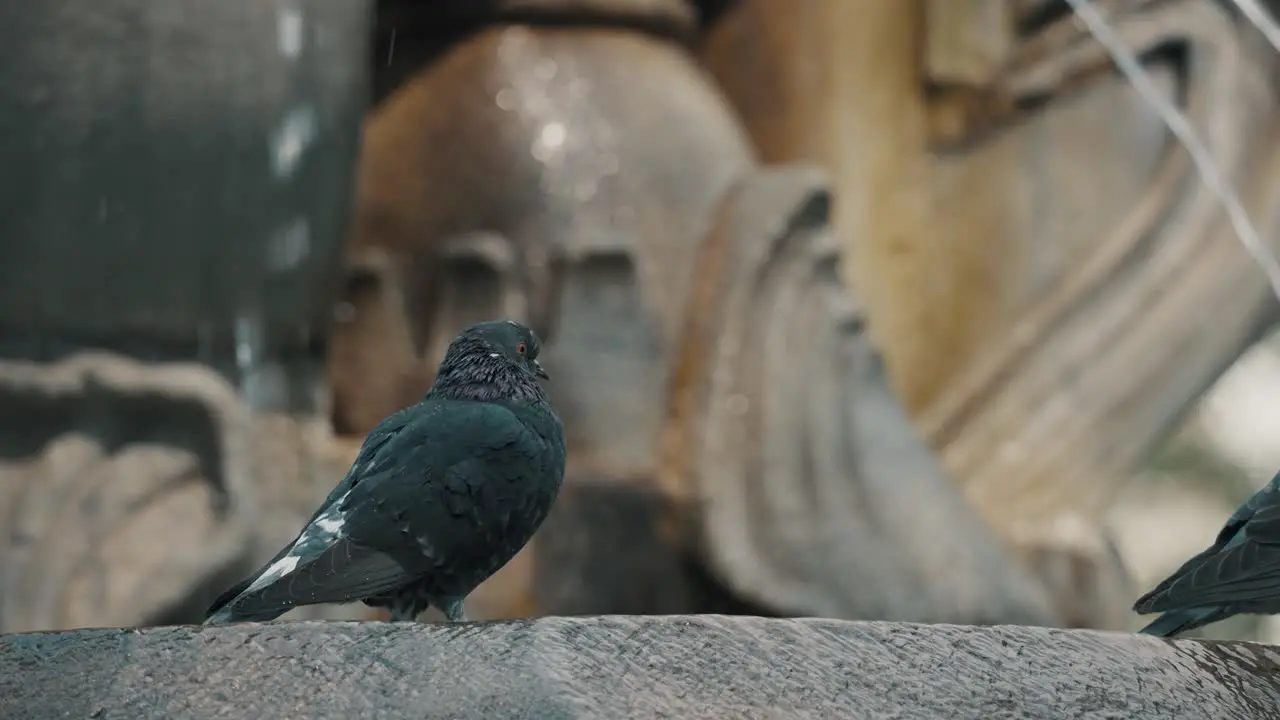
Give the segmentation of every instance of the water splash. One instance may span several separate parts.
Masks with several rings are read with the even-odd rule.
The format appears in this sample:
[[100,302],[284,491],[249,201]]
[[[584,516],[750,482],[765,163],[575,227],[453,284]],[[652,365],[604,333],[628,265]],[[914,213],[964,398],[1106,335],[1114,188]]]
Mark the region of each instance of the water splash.
[[311,253],[311,244],[310,225],[308,219],[300,216],[292,220],[270,238],[267,245],[267,263],[270,270],[277,272],[287,272],[300,266]]
[[303,105],[293,109],[286,115],[272,141],[271,156],[273,172],[277,178],[284,179],[291,177],[296,170],[304,152],[315,139],[318,133],[318,123],[315,109],[309,105]]
[[279,50],[282,56],[291,59],[296,59],[301,55],[303,44],[303,19],[301,13],[298,9],[290,7],[281,9],[277,17],[277,39]]
[[251,408],[261,407],[264,403],[261,380],[261,370],[264,364],[265,348],[265,335],[262,322],[256,314],[240,314],[234,321],[235,364],[239,381],[238,383],[240,395]]

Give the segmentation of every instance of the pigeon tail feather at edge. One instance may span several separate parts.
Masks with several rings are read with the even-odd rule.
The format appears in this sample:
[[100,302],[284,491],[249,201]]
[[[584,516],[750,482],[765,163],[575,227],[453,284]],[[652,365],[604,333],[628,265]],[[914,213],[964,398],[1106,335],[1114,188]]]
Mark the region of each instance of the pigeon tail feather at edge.
[[[234,622],[266,622],[277,618],[293,608],[275,606],[264,608],[251,609],[247,607],[241,607],[252,586],[252,582],[261,579],[260,575],[246,580],[224,592],[212,605],[202,625],[207,626],[222,625]],[[253,602],[248,603],[251,607]]]
[[1186,631],[1198,628],[1223,618],[1217,608],[1193,608],[1184,610],[1171,610],[1162,614],[1139,631],[1140,634],[1169,638]]
[[279,609],[275,608],[253,612],[247,612],[239,604],[258,587],[277,579],[279,575],[271,575],[269,570],[279,564],[279,560],[262,572],[252,576],[227,590],[212,603],[202,624],[207,626],[227,624],[231,622],[266,621],[272,620],[287,612],[290,608]]
[[228,604],[205,619],[202,625],[207,626],[223,625],[236,622],[266,622],[277,619],[291,608],[267,610],[255,612],[243,613],[232,604]]

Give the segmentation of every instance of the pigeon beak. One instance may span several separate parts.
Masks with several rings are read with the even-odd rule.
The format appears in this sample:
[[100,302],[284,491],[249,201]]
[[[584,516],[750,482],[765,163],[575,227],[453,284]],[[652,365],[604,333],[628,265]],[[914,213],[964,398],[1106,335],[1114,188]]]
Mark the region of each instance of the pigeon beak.
[[543,379],[549,380],[550,378],[548,374],[537,360],[532,360],[531,364],[534,371],[537,376]]

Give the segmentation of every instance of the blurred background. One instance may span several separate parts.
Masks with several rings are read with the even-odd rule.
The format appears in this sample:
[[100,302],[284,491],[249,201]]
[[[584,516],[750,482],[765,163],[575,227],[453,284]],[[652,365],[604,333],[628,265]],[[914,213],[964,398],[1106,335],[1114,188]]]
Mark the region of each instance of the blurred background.
[[[1280,339],[1276,338],[1280,201],[1277,3],[1238,0],[45,0],[0,8],[0,631],[197,622],[211,599],[286,543],[351,462],[365,433],[387,414],[422,397],[447,342],[467,323],[503,316],[527,320],[544,337],[551,392],[566,421],[571,455],[564,489],[549,521],[526,550],[471,597],[468,614],[479,620],[549,614],[709,612],[1136,630],[1131,601],[1211,540],[1228,513],[1280,467]],[[1204,629],[1210,637],[1277,639],[1268,620],[1249,616]],[[377,618],[358,606],[302,608],[289,617]]]

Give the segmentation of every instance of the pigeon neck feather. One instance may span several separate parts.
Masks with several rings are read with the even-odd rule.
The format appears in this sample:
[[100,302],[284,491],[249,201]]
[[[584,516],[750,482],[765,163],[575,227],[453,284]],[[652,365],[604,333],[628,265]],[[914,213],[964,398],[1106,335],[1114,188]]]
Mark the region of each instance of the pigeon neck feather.
[[450,346],[441,365],[428,397],[486,402],[532,402],[546,399],[545,393],[535,377],[495,351],[482,341],[470,338],[461,338]]

